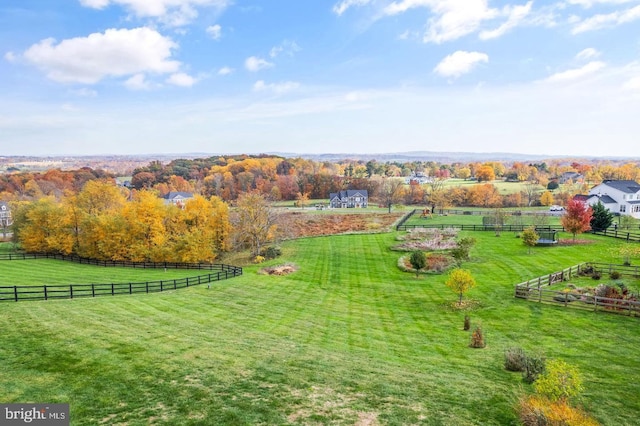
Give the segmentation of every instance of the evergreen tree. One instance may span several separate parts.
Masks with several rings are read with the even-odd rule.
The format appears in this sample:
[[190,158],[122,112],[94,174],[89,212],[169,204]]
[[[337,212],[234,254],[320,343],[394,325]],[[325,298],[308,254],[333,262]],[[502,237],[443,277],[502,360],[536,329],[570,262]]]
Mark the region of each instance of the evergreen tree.
[[592,207],[593,213],[590,223],[592,230],[596,231],[600,231],[605,230],[612,225],[613,221],[613,215],[599,200],[598,203]]

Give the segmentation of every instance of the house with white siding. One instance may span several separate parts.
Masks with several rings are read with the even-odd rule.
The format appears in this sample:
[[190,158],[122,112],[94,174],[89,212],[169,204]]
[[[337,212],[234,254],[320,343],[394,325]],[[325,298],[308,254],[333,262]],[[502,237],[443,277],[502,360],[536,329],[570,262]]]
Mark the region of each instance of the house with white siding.
[[582,197],[588,205],[592,206],[600,202],[611,212],[615,214],[626,215],[640,219],[640,184],[632,180],[604,180],[601,184],[597,185],[590,190],[588,195]]

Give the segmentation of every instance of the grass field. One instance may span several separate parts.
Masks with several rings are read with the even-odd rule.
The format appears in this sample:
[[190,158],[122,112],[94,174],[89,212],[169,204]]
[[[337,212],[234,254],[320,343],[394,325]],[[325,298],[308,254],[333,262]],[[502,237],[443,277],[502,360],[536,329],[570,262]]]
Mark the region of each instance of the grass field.
[[71,284],[92,284],[142,282],[175,279],[201,275],[205,275],[209,271],[201,270],[151,269],[123,268],[119,267],[100,267],[50,259],[38,259],[36,260],[14,260],[10,261],[0,260],[0,286],[17,286]]
[[[530,256],[520,239],[481,232],[469,234],[478,240],[467,267],[479,283],[467,296],[479,304],[474,310],[463,312],[450,308],[457,296],[444,286],[445,276],[415,276],[396,269],[399,253],[388,250],[395,242],[395,233],[308,238],[283,243],[283,257],[270,263],[293,262],[299,271],[287,276],[257,275],[258,266],[246,267],[243,276],[211,285],[158,294],[61,301],[9,303],[0,304],[0,402],[70,402],[73,425],[120,424],[202,425],[207,424],[349,424],[506,425],[517,424],[514,406],[520,396],[533,390],[516,374],[503,370],[503,350],[514,345],[577,365],[585,377],[585,391],[579,402],[604,425],[635,425],[640,411],[640,368],[638,319],[621,316],[578,311],[513,299],[513,284],[584,261],[614,261],[607,248],[620,243],[601,237],[583,236],[595,242],[589,245],[536,248]],[[469,333],[462,330],[464,314],[470,314],[473,325],[482,324],[488,346],[484,349],[469,349]]]
[[[483,216],[475,214],[471,215],[458,214],[454,215],[446,215],[434,214],[431,216],[422,217],[420,209],[403,224],[407,225],[437,225],[448,224],[483,225]],[[514,225],[519,223],[525,225],[533,225],[537,219],[532,215],[522,215],[517,217],[511,216],[507,217],[506,225],[512,224]],[[546,225],[560,226],[560,215],[554,216],[550,215],[546,217]],[[484,215],[491,216],[490,210]],[[481,211],[487,211],[486,209]],[[411,211],[409,209],[407,213]]]

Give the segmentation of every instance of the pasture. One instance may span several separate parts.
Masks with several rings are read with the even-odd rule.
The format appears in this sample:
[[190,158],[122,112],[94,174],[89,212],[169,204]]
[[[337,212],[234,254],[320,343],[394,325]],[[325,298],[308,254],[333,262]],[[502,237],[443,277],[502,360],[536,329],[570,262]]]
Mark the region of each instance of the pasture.
[[[155,294],[41,302],[4,303],[0,305],[0,361],[0,400],[7,402],[69,402],[73,425],[124,424],[200,425],[205,424],[350,424],[503,425],[518,424],[514,407],[519,397],[533,391],[518,374],[503,370],[503,350],[516,346],[576,365],[584,375],[585,391],[578,402],[603,425],[636,425],[640,406],[640,359],[637,355],[640,339],[637,319],[616,315],[576,311],[514,299],[514,283],[584,261],[620,262],[609,253],[618,241],[590,235],[581,237],[594,243],[572,246],[538,247],[530,255],[520,239],[506,233],[497,238],[492,232],[460,233],[478,239],[470,262],[465,264],[479,284],[467,295],[477,306],[464,312],[451,308],[457,296],[444,285],[445,276],[419,276],[401,272],[396,265],[399,253],[388,250],[395,242],[396,233],[344,235],[293,240],[283,243],[283,256],[264,265],[292,262],[299,270],[287,276],[258,275],[261,265],[247,266],[242,276],[211,285]],[[469,349],[469,332],[461,330],[465,313],[485,331],[487,348]],[[63,265],[45,265],[33,261],[29,270],[48,269],[50,275]],[[103,274],[114,273],[111,268],[98,270]],[[7,261],[3,268],[19,264]]]

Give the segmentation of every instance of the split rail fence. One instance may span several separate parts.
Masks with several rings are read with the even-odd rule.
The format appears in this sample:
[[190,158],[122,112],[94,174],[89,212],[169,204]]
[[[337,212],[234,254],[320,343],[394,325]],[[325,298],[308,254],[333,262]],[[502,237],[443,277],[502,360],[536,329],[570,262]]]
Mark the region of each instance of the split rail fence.
[[55,259],[106,267],[123,267],[153,269],[163,268],[168,269],[205,270],[210,271],[206,274],[178,279],[122,283],[25,286],[0,286],[0,301],[44,300],[57,299],[72,299],[82,297],[112,296],[126,294],[161,292],[214,282],[242,275],[242,268],[224,264],[203,264],[156,262],[103,261],[72,256],[48,254],[26,254],[0,254],[0,260]]
[[633,316],[640,316],[640,301],[601,297],[594,294],[573,294],[569,292],[544,288],[560,282],[569,280],[573,277],[589,271],[596,271],[603,274],[619,273],[621,277],[628,276],[636,278],[640,277],[640,267],[608,264],[593,262],[579,264],[556,272],[526,281],[515,286],[515,297],[532,301],[597,312],[603,311]]

